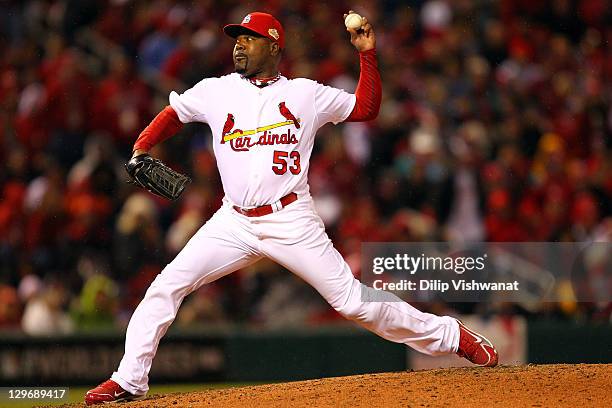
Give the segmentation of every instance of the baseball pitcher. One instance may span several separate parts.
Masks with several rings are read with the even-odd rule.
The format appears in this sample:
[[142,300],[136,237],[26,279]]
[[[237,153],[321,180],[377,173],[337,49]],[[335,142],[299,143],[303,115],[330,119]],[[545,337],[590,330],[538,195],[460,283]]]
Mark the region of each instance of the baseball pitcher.
[[132,158],[126,167],[137,183],[157,194],[175,199],[189,180],[147,155],[152,147],[178,132],[186,122],[203,122],[210,126],[214,139],[214,151],[225,194],[222,206],[191,239],[173,261],[157,276],[131,318],[126,334],[125,353],[117,370],[110,379],[86,393],[85,401],[88,405],[106,402],[131,400],[143,397],[148,392],[148,374],[160,340],[174,319],[184,297],[202,286],[266,257],[280,264],[313,286],[333,308],[345,317],[388,340],[405,344],[420,352],[430,355],[456,353],[481,366],[495,366],[498,359],[496,349],[483,336],[468,329],[456,319],[421,312],[389,294],[394,301],[362,302],[362,293],[375,290],[361,285],[326,234],[323,223],[315,211],[307,182],[309,163],[317,130],[329,122],[369,121],[377,117],[381,101],[381,82],[377,66],[375,32],[365,17],[360,28],[348,28],[350,40],[359,53],[360,75],[355,95],[303,78],[290,79],[281,75],[278,69],[285,45],[285,34],[281,23],[269,13],[251,12],[238,24],[225,25],[224,32],[235,40],[233,51],[234,73],[216,78],[205,78],[182,94],[171,92],[168,105],[137,138]]

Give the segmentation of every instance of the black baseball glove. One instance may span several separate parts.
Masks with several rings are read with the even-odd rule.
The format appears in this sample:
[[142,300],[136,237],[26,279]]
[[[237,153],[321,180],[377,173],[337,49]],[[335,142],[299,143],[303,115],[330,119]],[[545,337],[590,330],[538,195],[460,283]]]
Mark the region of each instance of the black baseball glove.
[[133,183],[161,197],[171,200],[175,200],[180,196],[187,184],[191,182],[190,178],[180,173],[175,171],[163,163],[161,160],[152,158],[149,154],[141,154],[130,159],[125,165],[127,172],[130,176]]

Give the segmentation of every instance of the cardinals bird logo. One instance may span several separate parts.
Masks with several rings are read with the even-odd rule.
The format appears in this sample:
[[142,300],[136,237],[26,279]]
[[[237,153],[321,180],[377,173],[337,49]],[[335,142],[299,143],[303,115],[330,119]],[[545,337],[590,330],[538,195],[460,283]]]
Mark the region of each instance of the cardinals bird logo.
[[230,113],[228,113],[226,121],[223,127],[222,135],[221,140],[221,144],[225,144],[224,136],[229,133],[233,129],[235,122],[234,115]]
[[284,118],[288,120],[293,122],[296,128],[299,129],[300,125],[298,119],[292,114],[290,110],[286,107],[285,102],[281,102],[278,106],[281,114],[282,114]]

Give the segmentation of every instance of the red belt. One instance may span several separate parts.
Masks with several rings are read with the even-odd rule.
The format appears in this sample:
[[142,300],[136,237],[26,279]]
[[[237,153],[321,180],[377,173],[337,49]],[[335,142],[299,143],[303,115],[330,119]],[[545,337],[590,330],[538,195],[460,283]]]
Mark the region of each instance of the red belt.
[[298,197],[296,193],[290,193],[274,203],[253,208],[248,209],[239,207],[234,205],[233,207],[235,211],[248,217],[258,217],[262,216],[267,215],[280,210],[285,207],[289,204],[297,200]]

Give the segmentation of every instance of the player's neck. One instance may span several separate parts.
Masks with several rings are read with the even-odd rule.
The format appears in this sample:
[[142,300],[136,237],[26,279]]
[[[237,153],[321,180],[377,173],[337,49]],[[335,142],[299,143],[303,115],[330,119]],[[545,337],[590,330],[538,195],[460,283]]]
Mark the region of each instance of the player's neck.
[[250,79],[262,80],[263,81],[272,79],[277,77],[281,75],[280,74],[278,71],[276,74],[270,75],[255,75],[249,78]]
[[277,77],[280,73],[278,69],[277,68],[273,68],[271,69],[262,69],[261,71],[253,73],[249,75],[245,75],[246,78],[251,79],[265,80]]
[[281,76],[280,72],[277,71],[275,75],[269,76],[258,75],[254,75],[250,77],[242,76],[254,85],[261,88],[268,86],[274,83],[279,80]]

